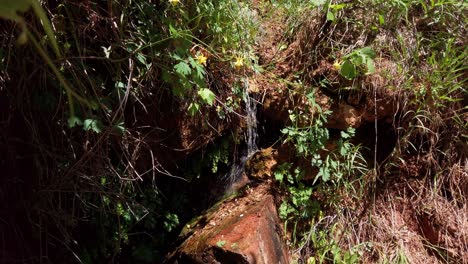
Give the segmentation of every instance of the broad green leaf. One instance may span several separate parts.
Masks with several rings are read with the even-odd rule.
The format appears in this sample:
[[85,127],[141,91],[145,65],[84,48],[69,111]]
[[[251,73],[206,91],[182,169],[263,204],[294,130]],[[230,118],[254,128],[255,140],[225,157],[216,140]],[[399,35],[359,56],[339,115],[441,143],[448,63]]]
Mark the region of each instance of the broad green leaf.
[[182,61],[180,62],[174,66],[175,71],[180,74],[186,76],[190,75],[191,71],[191,69],[189,65],[186,62]]
[[203,81],[204,79],[205,70],[203,66],[198,63],[191,57],[189,57],[189,61],[190,65],[194,70],[195,68],[195,77],[199,80]]
[[341,131],[341,133],[340,133],[342,138],[345,139],[347,139],[351,137],[350,133],[349,135],[347,131]]
[[355,65],[348,60],[345,60],[341,67],[340,74],[344,77],[349,80],[351,80],[356,77],[356,69]]
[[331,22],[335,21],[335,16],[332,12],[328,11],[330,12],[327,12],[327,17],[326,17],[328,21],[333,21]]
[[319,169],[321,170],[320,171],[318,175],[320,175],[323,181],[325,182],[329,181],[330,177],[330,172],[327,167],[323,167]]
[[365,47],[361,49],[360,48],[359,53],[368,57],[372,59],[374,59],[376,57],[376,53],[372,50],[373,49],[369,47]]
[[355,66],[359,66],[363,64],[367,58],[367,57],[361,54],[357,54],[359,55],[354,55],[356,56],[351,57],[351,61]]
[[366,64],[368,73],[370,74],[375,73],[375,68],[374,61],[371,59],[367,59]]
[[347,154],[348,152],[348,148],[344,145],[342,146],[341,146],[339,150],[340,154],[341,155],[343,156]]
[[102,124],[99,120],[93,119],[86,119],[83,123],[83,129],[86,131],[92,130],[93,131],[96,133],[98,133],[102,132],[103,125]]
[[198,91],[198,95],[201,97],[204,102],[211,106],[213,103],[215,99],[215,94],[210,90],[206,88],[203,88]]

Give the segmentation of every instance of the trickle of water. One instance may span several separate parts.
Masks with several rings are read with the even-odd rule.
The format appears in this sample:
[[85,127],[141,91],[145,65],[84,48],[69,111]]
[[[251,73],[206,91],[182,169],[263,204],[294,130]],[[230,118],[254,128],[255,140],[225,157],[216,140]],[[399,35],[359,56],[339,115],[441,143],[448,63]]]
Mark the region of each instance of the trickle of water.
[[254,99],[250,97],[249,92],[249,82],[246,77],[243,81],[244,87],[243,94],[243,98],[245,105],[246,117],[246,138],[247,152],[243,153],[239,161],[232,164],[231,168],[229,172],[226,176],[228,182],[227,187],[228,190],[237,182],[240,180],[245,169],[245,165],[248,158],[258,150],[257,141],[258,136],[257,131],[257,119],[256,115],[257,109],[257,103]]
[[257,104],[254,99],[250,97],[249,92],[249,83],[247,77],[243,80],[244,82],[244,88],[243,97],[245,103],[246,113],[247,135],[247,141],[246,139],[247,147],[247,157],[253,154],[258,148],[256,143],[258,135],[257,132],[257,120],[256,116],[257,108]]

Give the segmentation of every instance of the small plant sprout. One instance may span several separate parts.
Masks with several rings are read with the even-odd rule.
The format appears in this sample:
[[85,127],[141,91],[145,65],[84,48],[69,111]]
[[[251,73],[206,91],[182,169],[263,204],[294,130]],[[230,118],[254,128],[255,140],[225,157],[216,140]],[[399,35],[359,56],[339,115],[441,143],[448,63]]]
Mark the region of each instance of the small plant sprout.
[[226,241],[225,240],[221,240],[219,241],[215,244],[219,247],[224,247],[226,245]]

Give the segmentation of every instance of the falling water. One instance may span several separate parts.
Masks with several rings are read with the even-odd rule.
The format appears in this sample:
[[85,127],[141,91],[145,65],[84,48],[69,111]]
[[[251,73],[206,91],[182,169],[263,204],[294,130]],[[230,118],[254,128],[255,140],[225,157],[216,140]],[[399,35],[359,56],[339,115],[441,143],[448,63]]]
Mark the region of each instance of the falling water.
[[232,165],[230,171],[226,176],[227,182],[227,190],[230,190],[232,186],[240,180],[244,171],[246,162],[251,155],[255,153],[258,149],[257,144],[257,120],[256,116],[257,108],[257,103],[254,99],[250,97],[249,92],[249,83],[246,77],[243,81],[243,98],[245,105],[246,117],[245,115],[246,125],[246,131],[245,140],[246,138],[247,151],[242,153],[240,160]]
[[257,121],[256,114],[257,108],[256,101],[250,97],[249,92],[249,86],[248,79],[244,79],[244,88],[243,97],[245,104],[246,113],[247,137],[246,141],[247,145],[247,157],[253,154],[257,149],[257,143],[256,145],[257,137]]

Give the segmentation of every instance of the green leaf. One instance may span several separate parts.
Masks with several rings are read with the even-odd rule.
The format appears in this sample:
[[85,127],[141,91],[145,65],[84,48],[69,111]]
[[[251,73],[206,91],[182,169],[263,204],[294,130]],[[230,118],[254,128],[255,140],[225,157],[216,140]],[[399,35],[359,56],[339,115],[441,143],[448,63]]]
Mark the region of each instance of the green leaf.
[[372,59],[374,59],[376,57],[376,53],[372,50],[373,49],[369,47],[365,47],[361,49],[360,48],[359,53],[368,57]]
[[103,127],[102,123],[98,120],[94,119],[86,119],[83,123],[83,129],[86,131],[92,130],[93,131],[96,133],[98,133],[102,132]]
[[125,134],[125,129],[124,124],[125,123],[121,122],[116,125],[112,127],[111,134],[122,136]]
[[284,200],[280,206],[279,211],[279,215],[282,220],[287,219],[290,213],[294,212],[294,209],[288,204],[289,203],[285,201]]
[[180,62],[174,66],[174,70],[178,73],[182,75],[186,76],[190,75],[191,71],[191,69],[189,65],[186,62],[182,61]]
[[331,12],[329,12],[331,11],[327,12],[327,17],[326,17],[328,21],[332,21],[332,23],[335,19],[335,15]]
[[284,177],[282,173],[283,172],[275,172],[274,174],[275,180],[280,181],[278,182],[282,183]]
[[190,115],[193,116],[199,111],[200,107],[198,103],[191,103],[188,108],[189,109],[187,109]]
[[215,95],[211,90],[206,88],[203,88],[198,91],[198,95],[201,97],[204,102],[211,106],[212,106],[215,99]]
[[147,65],[146,61],[146,57],[141,53],[137,53],[136,55],[136,59],[142,64],[146,66]]
[[223,247],[226,243],[226,241],[222,240],[223,241],[219,241],[215,244],[219,247]]
[[167,213],[166,216],[166,221],[165,219],[163,226],[164,224],[164,229],[168,232],[172,231],[179,223],[178,215],[170,213]]
[[374,61],[371,59],[367,59],[366,64],[368,73],[370,74],[375,73],[375,68]]
[[203,66],[195,61],[194,59],[190,57],[189,59],[190,65],[194,70],[195,68],[195,76],[198,80],[203,81],[204,79],[205,70]]
[[356,69],[355,65],[348,60],[345,60],[341,67],[340,74],[344,77],[349,80],[351,80],[356,77]]
[[378,19],[379,17],[379,23],[382,27],[385,23],[385,19],[383,15],[379,14]]
[[345,5],[347,4],[343,3],[341,4],[330,4],[329,6],[331,9],[338,10],[342,9],[347,6]]
[[174,28],[170,23],[169,26],[169,31],[172,37],[173,36],[174,38],[179,36],[179,34],[178,30]]

